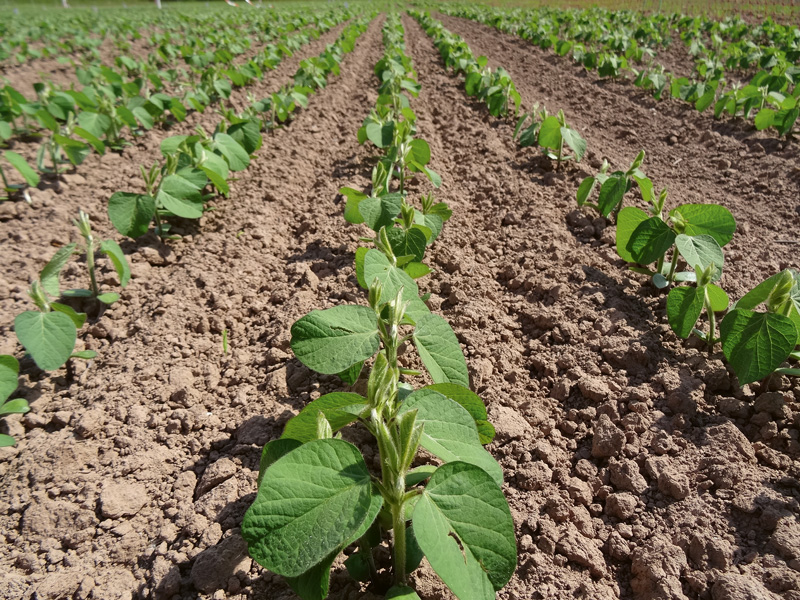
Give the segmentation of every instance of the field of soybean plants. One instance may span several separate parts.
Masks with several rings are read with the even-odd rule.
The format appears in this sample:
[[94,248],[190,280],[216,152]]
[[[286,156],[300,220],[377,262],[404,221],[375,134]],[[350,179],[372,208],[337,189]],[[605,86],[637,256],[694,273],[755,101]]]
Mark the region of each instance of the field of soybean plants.
[[434,2],[164,2],[162,7],[0,5],[0,597],[35,600],[344,599],[535,600],[800,600],[800,34],[794,3],[712,3],[631,2],[612,8]]

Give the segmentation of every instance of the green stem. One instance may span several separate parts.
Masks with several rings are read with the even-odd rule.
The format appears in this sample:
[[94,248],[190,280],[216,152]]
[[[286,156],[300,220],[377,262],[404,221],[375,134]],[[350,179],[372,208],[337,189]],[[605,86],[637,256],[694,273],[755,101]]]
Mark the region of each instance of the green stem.
[[713,308],[712,308],[708,294],[707,288],[705,291],[705,307],[708,315],[709,323],[709,334],[707,340],[710,355],[713,352],[716,340],[716,317]]
[[[406,568],[406,535],[405,504],[401,499],[399,503],[392,507],[393,528],[394,582],[397,585],[405,585],[407,581]],[[400,482],[400,487],[403,488],[404,484]],[[400,475],[397,479],[400,480]]]
[[9,190],[9,186],[10,187],[5,174],[1,166],[0,169],[0,177],[2,177],[3,184],[5,190]]
[[89,273],[92,293],[95,298],[99,295],[99,290],[96,279],[94,253],[94,243],[93,236],[89,235],[86,239],[87,243],[87,266]]
[[677,266],[679,254],[677,248],[674,248],[671,262],[670,266],[670,270],[667,279],[671,284],[673,282],[675,273]]

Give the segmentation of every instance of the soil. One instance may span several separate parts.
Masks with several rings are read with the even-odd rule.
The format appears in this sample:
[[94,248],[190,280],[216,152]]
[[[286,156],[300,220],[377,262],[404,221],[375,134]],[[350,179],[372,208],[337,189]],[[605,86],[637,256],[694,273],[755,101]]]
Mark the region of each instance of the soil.
[[[438,15],[476,52],[509,70],[527,106],[536,100],[564,113],[589,142],[586,160],[560,170],[512,141],[513,122],[495,119],[465,95],[460,80],[446,72],[432,43],[414,21],[404,16],[407,46],[423,91],[413,102],[420,134],[432,147],[432,166],[444,179],[436,196],[455,213],[429,255],[436,271],[420,282],[432,309],[452,323],[467,357],[473,389],[483,397],[498,433],[489,449],[505,468],[505,490],[517,528],[519,566],[501,599],[800,599],[800,383],[779,377],[770,390],[738,385],[718,354],[675,337],[665,322],[665,298],[617,259],[610,222],[574,208],[577,185],[607,158],[614,168],[626,167],[641,148],[647,149],[644,172],[671,191],[669,203],[718,202],[733,211],[740,228],[727,250],[723,285],[734,299],[777,270],[797,266],[795,251],[800,227],[799,148],[739,121],[716,122],[675,101],[659,103],[625,82],[606,82],[550,54],[479,24]],[[260,450],[310,399],[344,388],[338,378],[311,373],[291,356],[289,326],[309,310],[365,301],[351,267],[361,228],[344,225],[339,187],[368,186],[372,151],[358,145],[355,133],[378,95],[372,67],[382,54],[379,17],[345,58],[341,70],[288,127],[267,135],[257,158],[199,223],[179,226],[182,240],[163,243],[151,237],[123,243],[134,274],[120,301],[86,325],[78,345],[99,351],[97,360],[76,365],[72,381],[63,371],[45,374],[23,359],[19,396],[30,401],[30,414],[5,418],[5,427],[20,440],[16,447],[0,449],[0,597],[89,599],[295,598],[283,580],[249,560],[238,527],[255,494]],[[14,315],[31,307],[24,291],[56,246],[78,238],[70,222],[81,206],[91,214],[98,238],[118,238],[106,216],[105,201],[117,189],[139,189],[138,164],[152,162],[162,136],[216,123],[211,110],[167,131],[149,132],[121,155],[94,156],[63,182],[33,190],[33,204],[0,203],[0,352],[22,355],[10,327]],[[341,25],[304,48],[251,89],[258,98],[287,82],[301,59],[318,54],[341,31]],[[340,559],[334,566],[330,598],[374,598],[373,592],[348,578]],[[425,563],[411,578],[423,598],[452,598]],[[65,272],[64,287],[84,286],[86,274],[78,262]],[[431,191],[427,180],[411,182],[412,195]],[[115,289],[114,272],[105,269],[102,284]],[[229,352],[223,353],[224,330],[229,332]]]

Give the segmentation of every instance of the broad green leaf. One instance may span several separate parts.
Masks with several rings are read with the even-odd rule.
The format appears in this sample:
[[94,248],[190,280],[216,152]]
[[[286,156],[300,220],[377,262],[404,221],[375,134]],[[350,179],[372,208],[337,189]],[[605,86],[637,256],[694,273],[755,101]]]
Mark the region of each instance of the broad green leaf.
[[59,278],[62,270],[74,254],[76,247],[76,243],[71,243],[59,249],[40,272],[39,278],[43,288],[48,295],[57,298],[60,294],[60,287]]
[[386,124],[374,123],[367,124],[365,130],[366,136],[373,144],[379,148],[386,148],[392,144],[394,132],[394,123],[391,122]]
[[[759,284],[739,300],[735,304],[734,308],[751,309],[755,308],[766,301],[778,283],[784,276],[784,270],[770,277]],[[794,287],[798,287],[798,279],[794,271],[789,270],[795,281]]]
[[561,147],[562,139],[561,125],[557,117],[553,116],[547,116],[542,122],[539,129],[538,141],[539,145],[545,148],[549,148],[557,151]]
[[260,487],[262,480],[267,469],[280,458],[302,445],[300,441],[288,438],[280,438],[282,439],[273,440],[264,445],[260,459],[259,472],[257,480],[257,487]]
[[621,203],[624,196],[628,189],[628,179],[623,175],[610,176],[603,182],[600,188],[598,202],[598,209],[605,218]]
[[586,152],[587,146],[586,140],[580,136],[578,132],[572,129],[565,127],[561,127],[561,135],[565,144],[574,152],[576,162],[580,162]]
[[27,162],[22,156],[12,151],[5,151],[4,156],[9,163],[21,174],[29,186],[34,187],[38,185],[40,181],[39,175],[36,172]]
[[674,209],[670,212],[671,216],[679,215],[685,223],[685,229],[681,232],[692,236],[704,234],[712,236],[720,246],[725,246],[732,238],[736,229],[736,221],[728,209],[719,205],[711,204],[685,204]]
[[435,472],[415,507],[412,522],[417,541],[434,570],[460,600],[491,600],[495,598],[495,591],[501,589],[510,579],[516,567],[516,546],[513,520],[507,503],[500,488],[483,470],[464,462],[453,462],[442,466]]
[[317,427],[317,412],[323,414],[334,432],[355,421],[367,406],[367,399],[358,394],[343,392],[336,392],[324,395],[305,406],[300,413],[288,421],[280,439],[290,438],[305,443],[316,439]]
[[706,289],[711,308],[715,312],[721,312],[727,309],[730,303],[729,298],[726,292],[715,284],[709,284]]
[[126,287],[130,279],[131,274],[128,262],[120,246],[114,240],[104,240],[100,245],[100,251],[107,255],[111,261],[119,278],[121,287]]
[[402,296],[403,300],[409,302],[405,313],[412,321],[416,322],[431,312],[419,297],[418,287],[412,278],[400,268],[391,265],[385,255],[378,250],[370,249],[365,256],[364,263],[364,280],[368,289],[376,278],[381,282],[383,289],[383,301],[387,301],[396,296],[401,289],[403,290]]
[[82,164],[87,156],[91,153],[91,147],[87,144],[56,133],[53,138],[67,156],[69,160],[73,165],[77,166]]
[[120,299],[120,294],[113,292],[109,292],[105,293],[102,293],[97,296],[97,299],[105,304],[109,305],[115,303]]
[[403,270],[413,279],[418,279],[432,272],[432,269],[425,264],[420,262],[410,262],[403,266]]
[[645,221],[650,217],[642,210],[636,207],[625,207],[619,213],[617,218],[616,241],[616,248],[619,256],[625,261],[631,263],[637,262],[628,248],[631,237],[636,229]]
[[62,303],[52,302],[51,305],[52,310],[62,313],[68,316],[72,321],[76,330],[81,328],[85,323],[88,316],[84,313],[79,313],[70,306]]
[[422,389],[431,389],[438,392],[463,406],[470,414],[473,418],[477,427],[482,444],[487,444],[491,442],[495,435],[495,429],[488,421],[488,417],[485,405],[479,396],[473,392],[468,388],[461,385],[449,383],[441,383],[427,386]]
[[196,219],[203,216],[203,200],[202,195],[195,185],[185,178],[178,175],[168,175],[161,182],[157,198],[158,203],[171,213],[179,217],[191,219]]
[[8,447],[13,446],[16,442],[15,438],[6,434],[0,434],[0,447]]
[[686,339],[692,332],[700,316],[704,306],[705,289],[691,286],[682,286],[671,289],[667,299],[667,314],[669,323],[674,332],[681,338]]
[[431,154],[430,148],[428,144],[425,140],[417,138],[418,139],[413,139],[410,145],[411,149],[412,160],[423,167],[430,162]]
[[419,226],[425,227],[430,231],[430,235],[427,241],[428,245],[432,244],[438,237],[443,227],[444,221],[441,215],[435,214],[423,214],[420,210],[415,210],[414,223]]
[[400,415],[412,410],[417,410],[417,423],[425,424],[420,442],[424,448],[445,462],[461,461],[476,465],[488,473],[498,486],[503,482],[503,474],[500,466],[481,444],[474,420],[464,407],[436,391],[423,388],[412,393],[404,401],[398,413]]
[[75,127],[73,131],[74,134],[86,140],[98,154],[104,155],[106,149],[105,145],[100,139],[90,132],[80,127]]
[[16,358],[10,355],[0,355],[0,404],[6,401],[9,396],[18,388],[18,380],[19,364]]
[[213,141],[213,148],[219,152],[225,159],[228,163],[232,171],[241,171],[247,168],[250,162],[249,155],[243,146],[232,137],[225,133],[215,133]]
[[408,472],[405,479],[406,487],[413,487],[430,478],[437,468],[435,465],[422,465],[415,468]]
[[74,352],[70,355],[70,358],[75,358],[83,360],[91,360],[97,357],[97,352],[90,350],[86,350],[82,351]]
[[15,399],[0,405],[0,416],[8,414],[22,414],[27,413],[30,409],[27,400],[23,399]]
[[104,114],[86,111],[83,111],[77,114],[77,120],[80,127],[90,133],[97,138],[102,138],[113,122],[110,117]]
[[265,472],[256,499],[245,515],[242,527],[242,535],[248,542],[250,554],[258,563],[276,573],[289,577],[297,577],[316,566],[360,531],[371,514],[376,514],[375,506],[380,507],[383,500],[371,480],[371,476],[358,449],[349,443],[335,439],[313,440],[290,452],[275,462]]
[[395,218],[399,215],[403,198],[401,194],[397,193],[391,193],[376,197],[370,197],[362,199],[358,205],[358,209],[363,218],[365,223],[372,229],[377,232],[383,227],[391,227]]
[[315,310],[295,322],[291,329],[291,346],[298,359],[309,368],[324,374],[338,374],[354,364],[365,360],[373,356],[380,346],[375,312],[370,307],[346,305],[322,310]]
[[442,184],[442,178],[438,173],[431,169],[427,167],[423,167],[422,171],[429,179],[435,188],[440,188]]
[[666,252],[674,243],[676,235],[659,217],[651,217],[639,224],[632,233],[626,248],[636,263],[644,265],[651,263],[664,256]]
[[649,204],[653,202],[655,198],[653,189],[654,187],[652,180],[646,177],[641,177],[637,175],[632,175],[633,179],[636,181],[642,195],[644,201]]
[[713,263],[716,268],[716,273],[711,281],[716,281],[721,277],[724,266],[724,256],[720,247],[716,240],[710,235],[690,235],[680,234],[675,238],[674,242],[681,255],[692,268],[699,265],[703,270]]
[[69,359],[76,342],[76,328],[71,318],[65,314],[56,311],[44,313],[35,311],[27,311],[18,315],[14,321],[15,331],[20,342],[30,354],[40,369],[47,371],[58,369]]
[[369,197],[365,194],[352,188],[347,187],[339,188],[339,193],[345,196],[346,200],[344,215],[345,220],[353,224],[359,224],[364,222],[364,218],[359,209],[359,204],[365,199]]
[[261,134],[259,125],[257,121],[250,120],[232,125],[228,128],[227,132],[236,142],[240,144],[250,156],[259,150],[263,142],[263,138]]
[[454,383],[469,388],[469,376],[467,366],[458,339],[447,321],[439,315],[429,313],[416,320],[416,327],[413,333],[414,341],[421,358],[435,383]]
[[164,138],[160,144],[160,150],[164,156],[175,154],[183,143],[190,138],[190,136],[184,135],[177,135]]
[[337,374],[343,382],[349,385],[354,385],[360,375],[363,368],[364,362],[360,362],[356,363],[347,369]]
[[386,231],[392,250],[397,257],[411,255],[417,261],[421,261],[424,255],[427,244],[427,238],[421,230],[412,228],[407,231],[399,227],[392,227]]
[[760,131],[768,128],[773,125],[774,120],[776,115],[776,111],[772,109],[768,108],[762,108],[758,113],[755,118],[754,122],[756,129]]
[[148,130],[152,129],[154,125],[154,121],[153,117],[147,110],[144,106],[138,106],[131,109],[132,113],[143,128]]
[[132,238],[136,238],[147,233],[150,223],[155,215],[155,201],[150,195],[124,192],[117,192],[109,198],[108,211],[110,220],[119,233]]
[[720,324],[723,353],[737,375],[741,386],[764,378],[778,368],[794,349],[798,342],[798,331],[791,319],[774,313],[760,313],[738,308],[728,313]]

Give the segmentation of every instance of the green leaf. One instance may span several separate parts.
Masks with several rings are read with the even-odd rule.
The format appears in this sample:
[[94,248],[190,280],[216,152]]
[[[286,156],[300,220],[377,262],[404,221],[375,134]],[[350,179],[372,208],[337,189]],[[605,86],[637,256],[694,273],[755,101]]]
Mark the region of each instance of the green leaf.
[[4,434],[0,434],[0,447],[6,447],[13,446],[17,441],[11,436]]
[[404,401],[398,413],[400,415],[412,410],[417,410],[417,422],[425,425],[419,443],[427,450],[445,462],[461,461],[476,465],[487,472],[498,486],[502,484],[503,474],[500,466],[481,444],[474,420],[467,410],[456,402],[433,390],[423,388],[412,393]]
[[76,342],[76,328],[71,318],[65,314],[56,311],[44,313],[35,311],[27,311],[18,315],[14,321],[15,331],[20,342],[31,355],[39,368],[46,371],[58,369],[69,359]]
[[418,279],[432,272],[432,269],[423,263],[419,262],[410,262],[403,266],[403,270],[413,279]]
[[416,320],[416,327],[413,334],[414,341],[421,358],[435,383],[453,383],[469,387],[469,376],[466,364],[458,339],[447,321],[439,315],[429,313]]
[[438,173],[431,169],[427,167],[423,167],[422,171],[428,178],[431,182],[435,188],[440,188],[442,184],[442,178]]
[[724,266],[724,256],[720,247],[716,240],[711,235],[696,235],[692,236],[681,234],[675,238],[674,242],[681,255],[692,268],[699,265],[703,270],[713,263],[716,268],[716,273],[711,281],[716,281],[721,277]]
[[584,206],[595,186],[597,180],[593,177],[590,176],[583,179],[583,180],[579,186],[577,193],[577,202],[578,206]]
[[337,374],[343,382],[349,385],[354,385],[360,375],[363,368],[364,362],[360,362],[356,363],[347,369]]
[[576,162],[580,162],[585,154],[587,147],[587,143],[585,139],[581,137],[578,132],[570,128],[562,127],[561,130],[561,135],[564,142],[574,153]]
[[364,278],[364,266],[365,258],[369,250],[367,247],[359,247],[355,254],[355,267],[357,282],[364,289],[368,288],[367,284]]
[[360,202],[369,197],[365,194],[352,188],[347,187],[339,188],[339,193],[345,196],[346,200],[344,215],[346,221],[353,224],[360,224],[364,222],[364,218],[359,209]]
[[370,249],[365,256],[364,263],[364,280],[368,289],[376,278],[383,284],[383,298],[387,299],[395,297],[402,288],[402,300],[409,302],[405,313],[412,321],[416,322],[421,318],[429,314],[429,310],[419,297],[419,291],[418,287],[412,278],[400,268],[391,265],[383,253],[374,249]]
[[275,462],[266,471],[255,501],[245,514],[241,533],[248,543],[250,554],[258,563],[276,573],[290,577],[297,577],[311,569],[341,547],[362,529],[368,516],[377,513],[374,509],[382,505],[382,497],[371,481],[371,476],[358,449],[349,443],[334,439],[312,441],[290,452]]
[[77,114],[77,120],[80,127],[90,133],[96,138],[101,138],[106,132],[112,124],[112,119],[107,115],[94,112],[83,111]]
[[428,144],[425,140],[417,138],[412,140],[410,145],[412,160],[420,166],[425,166],[430,162],[431,154],[430,148]]
[[369,581],[371,574],[368,559],[362,551],[357,551],[349,556],[344,562],[344,564],[351,578],[357,581]]
[[0,416],[8,414],[23,414],[29,412],[30,408],[26,399],[15,399],[0,405]]
[[334,432],[355,421],[367,406],[367,399],[358,394],[343,392],[336,392],[324,395],[305,406],[300,413],[288,421],[280,439],[290,438],[305,443],[317,438],[317,414],[321,412],[328,422]]
[[775,119],[776,111],[772,109],[768,108],[762,108],[758,113],[755,118],[754,122],[756,129],[760,131],[768,128],[773,125],[774,119]]
[[636,229],[645,221],[650,217],[642,210],[636,207],[625,207],[618,213],[616,235],[616,248],[619,255],[624,261],[631,263],[637,262],[628,248],[631,237]]
[[598,209],[605,218],[622,202],[624,196],[628,189],[628,180],[623,174],[616,176],[609,176],[601,186],[599,193],[598,204]]
[[420,598],[412,588],[405,586],[393,586],[386,592],[385,599],[388,600],[420,600]]
[[51,305],[52,310],[65,314],[71,319],[76,329],[80,329],[85,323],[88,316],[84,313],[79,313],[72,308],[71,306],[56,302],[52,302]]
[[249,155],[243,146],[232,137],[225,133],[215,133],[213,141],[213,148],[219,152],[225,159],[228,163],[232,172],[241,171],[247,168],[250,162]]
[[40,272],[39,278],[43,288],[48,295],[57,298],[60,294],[60,285],[59,280],[60,274],[65,265],[69,262],[75,251],[76,245],[74,242],[59,249]]
[[738,308],[728,313],[720,324],[720,331],[723,353],[735,371],[741,386],[762,379],[778,368],[794,349],[798,342],[798,331],[791,319],[774,313],[760,313]]
[[97,153],[103,155],[105,152],[106,148],[104,143],[92,133],[80,127],[74,127],[73,133],[87,141]]
[[126,287],[131,277],[131,271],[127,260],[120,246],[114,240],[104,240],[100,245],[100,251],[107,255],[111,261],[119,278],[121,287]]
[[97,357],[97,352],[90,350],[86,350],[82,351],[74,352],[70,355],[70,358],[75,358],[85,360],[91,360]]
[[379,148],[386,148],[392,144],[394,133],[394,123],[392,122],[386,124],[376,123],[373,122],[366,125],[365,131],[367,139],[369,139],[373,144]]
[[19,364],[16,358],[10,355],[0,355],[0,404],[6,401],[10,395],[18,388],[18,380]]
[[736,221],[728,209],[719,205],[711,204],[685,204],[674,209],[670,212],[671,216],[679,215],[685,223],[685,228],[682,233],[689,235],[711,235],[720,246],[725,246],[732,238],[736,229]]
[[117,192],[109,198],[108,209],[109,218],[116,229],[121,234],[132,238],[136,238],[147,233],[150,223],[155,215],[155,201],[150,195],[124,192]]
[[363,198],[358,205],[358,209],[363,218],[365,223],[372,229],[377,232],[383,227],[391,227],[395,219],[400,212],[403,198],[401,194],[397,193],[391,193],[376,197]]
[[413,487],[430,478],[430,477],[435,471],[437,467],[434,465],[422,465],[413,469],[407,473],[405,481],[406,487]]
[[375,312],[369,307],[344,305],[322,310],[315,310],[294,323],[291,329],[291,346],[298,359],[309,368],[324,374],[338,374],[354,364],[365,360],[373,356],[380,346]]
[[236,142],[240,144],[249,155],[251,155],[258,151],[261,147],[263,140],[258,122],[253,120],[249,120],[244,122],[232,125],[228,128],[227,132]]
[[639,224],[632,233],[626,248],[636,263],[644,265],[651,263],[664,256],[667,250],[672,247],[676,236],[672,229],[658,217],[651,217]]
[[557,117],[551,115],[545,118],[540,125],[538,140],[539,145],[545,148],[549,148],[557,151],[561,147],[562,139],[561,125]]
[[21,174],[29,186],[34,187],[38,185],[40,181],[39,176],[33,168],[29,166],[26,160],[20,155],[12,151],[5,151],[4,156],[9,163]]
[[417,261],[421,261],[424,255],[427,244],[427,238],[421,230],[412,228],[407,231],[398,227],[393,227],[386,230],[387,236],[395,256],[399,257],[411,255]]
[[491,442],[495,435],[495,429],[488,421],[488,417],[485,405],[479,396],[473,392],[468,388],[461,385],[449,383],[441,383],[427,386],[422,389],[431,389],[438,392],[463,406],[470,414],[473,418],[477,427],[482,444],[487,444]]
[[156,201],[167,210],[179,217],[190,219],[196,219],[203,216],[203,200],[202,195],[192,182],[178,175],[168,175],[161,181]]
[[691,334],[704,306],[705,292],[703,288],[681,286],[673,288],[668,294],[667,303],[667,314],[669,323],[674,332],[681,338],[686,339]]
[[267,469],[280,458],[303,444],[300,441],[288,438],[282,438],[277,440],[273,440],[264,445],[260,459],[259,472],[257,480],[257,487],[260,487],[262,480]]
[[730,302],[727,293],[719,287],[713,284],[709,284],[706,288],[712,312],[721,312],[727,309]]
[[105,304],[109,305],[112,304],[120,299],[120,294],[113,292],[108,292],[106,293],[102,293],[97,296],[97,299]]
[[516,544],[514,536],[514,525],[508,505],[499,487],[483,470],[462,461],[443,465],[435,472],[415,508],[412,523],[418,543],[434,570],[460,600],[491,600],[495,598],[495,591],[501,589],[510,579],[516,567]]
[[65,153],[72,164],[76,166],[80,165],[91,152],[91,148],[88,144],[57,134],[56,134],[52,137]]

